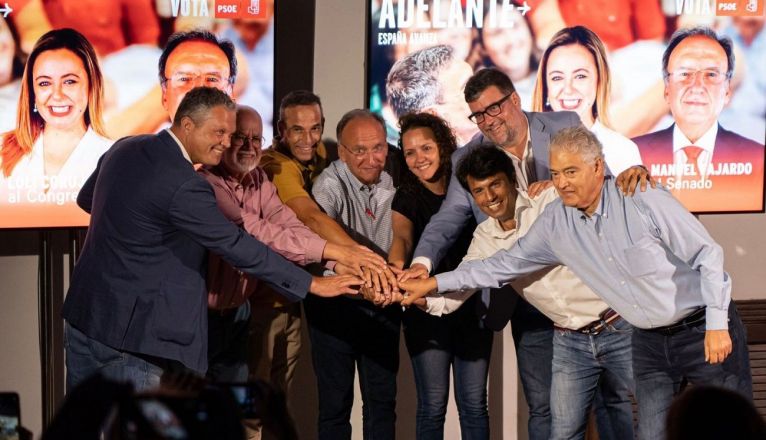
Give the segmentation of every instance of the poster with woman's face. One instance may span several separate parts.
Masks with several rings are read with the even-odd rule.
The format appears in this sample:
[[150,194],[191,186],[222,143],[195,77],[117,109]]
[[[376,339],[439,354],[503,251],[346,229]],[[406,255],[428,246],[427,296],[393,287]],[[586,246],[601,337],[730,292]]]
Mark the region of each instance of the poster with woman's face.
[[[584,124],[595,132],[603,144],[607,165],[618,170],[639,161],[692,212],[756,212],[764,210],[764,145],[766,134],[766,33],[763,2],[731,2],[735,10],[717,10],[715,1],[673,2],[654,0],[643,2],[615,1],[566,2],[535,0],[370,0],[368,23],[368,106],[386,118],[390,143],[398,140],[397,119],[406,113],[424,111],[438,115],[449,123],[462,146],[483,129],[467,119],[471,112],[462,93],[466,82],[473,72],[492,66],[512,79],[520,107],[526,111],[574,111]],[[594,34],[601,51],[560,34],[581,25]],[[706,35],[693,32],[673,43],[674,32],[694,28],[708,28]]]
[[[88,2],[77,0],[56,0],[41,2],[29,0],[10,0],[8,5],[12,12],[5,18],[0,16],[0,228],[26,228],[87,226],[90,217],[76,203],[80,189],[96,167],[99,159],[118,138],[157,132],[168,127],[183,96],[193,87],[203,85],[220,88],[234,97],[239,103],[255,107],[263,118],[265,144],[271,141],[273,114],[274,50],[273,0],[249,2],[250,7],[218,8],[216,1],[157,0],[138,2],[119,0]],[[200,30],[209,32],[214,40],[194,39],[182,42],[167,52],[163,72],[157,66],[172,33]],[[230,67],[231,61],[215,40],[232,42],[238,68],[235,76]]]

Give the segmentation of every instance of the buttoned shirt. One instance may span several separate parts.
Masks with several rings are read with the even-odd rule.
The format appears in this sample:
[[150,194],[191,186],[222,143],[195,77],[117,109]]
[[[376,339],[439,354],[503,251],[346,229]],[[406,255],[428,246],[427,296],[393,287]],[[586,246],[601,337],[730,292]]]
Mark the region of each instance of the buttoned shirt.
[[395,191],[391,178],[386,172],[382,171],[378,182],[371,185],[364,184],[353,175],[345,163],[340,160],[335,160],[315,180],[312,191],[315,200],[328,216],[338,221],[355,241],[369,247],[381,255],[387,255],[392,241],[393,234],[391,224],[391,204]]
[[[718,123],[713,123],[709,129],[695,142],[693,143],[685,136],[677,124],[674,125],[673,134],[673,148],[674,166],[676,181],[680,183],[683,179],[692,180],[706,180],[708,176],[708,171],[711,165],[716,138],[718,130]],[[683,149],[688,146],[695,146],[702,149],[695,164],[692,163]]]
[[[599,319],[600,314],[608,308],[607,304],[564,265],[547,268],[511,281],[512,287],[530,303],[551,319],[557,325],[564,328],[577,329]],[[555,188],[551,187],[542,192],[538,197],[531,199],[524,191],[520,191],[516,199],[515,210],[516,229],[504,230],[497,219],[490,218],[478,225],[474,233],[473,240],[464,259],[466,261],[488,258],[500,250],[511,248],[520,237],[524,236],[548,204],[559,198]],[[443,302],[447,311],[455,310],[467,296],[464,290],[453,293],[448,293],[437,298],[427,297],[427,302],[434,302],[433,306],[429,303],[429,314],[432,307],[436,310],[438,302]]]
[[[301,265],[321,261],[326,242],[302,223],[298,219],[292,210],[279,200],[275,186],[270,182],[262,169],[256,168],[241,180],[232,176],[220,167],[205,167],[198,170],[212,186],[216,196],[218,207],[227,218],[244,229],[250,234],[289,260]],[[208,299],[209,307],[217,309],[237,307],[256,291],[263,291],[264,300],[271,304],[277,301],[277,305],[281,304],[278,296],[259,286],[258,280],[243,273],[233,267],[212,253],[209,259],[209,267],[207,277],[209,294]]]
[[500,251],[488,259],[463,262],[456,271],[436,275],[439,291],[485,287],[498,287],[510,280],[552,265],[564,264],[625,319],[636,327],[646,329],[674,324],[702,306],[706,306],[707,330],[728,329],[727,314],[731,290],[731,279],[723,269],[723,250],[713,240],[699,221],[692,215],[664,188],[648,189],[631,196],[622,195],[611,177],[605,177],[597,208],[590,216],[575,208],[564,206],[560,200],[550,204],[525,235],[511,249]]

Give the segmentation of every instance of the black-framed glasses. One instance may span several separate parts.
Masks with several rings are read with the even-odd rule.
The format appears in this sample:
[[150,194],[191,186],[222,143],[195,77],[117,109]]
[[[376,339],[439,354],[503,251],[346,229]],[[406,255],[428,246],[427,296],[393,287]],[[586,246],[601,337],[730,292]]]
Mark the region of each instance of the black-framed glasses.
[[235,133],[231,135],[231,142],[232,146],[240,147],[246,143],[244,142],[249,142],[252,146],[260,148],[262,146],[263,138],[260,136],[255,136],[249,137],[244,135],[240,133]]
[[506,95],[502,98],[486,107],[483,111],[478,111],[473,113],[468,116],[469,119],[476,124],[480,124],[484,122],[486,114],[493,117],[500,115],[502,108],[503,103],[513,94],[511,93]]

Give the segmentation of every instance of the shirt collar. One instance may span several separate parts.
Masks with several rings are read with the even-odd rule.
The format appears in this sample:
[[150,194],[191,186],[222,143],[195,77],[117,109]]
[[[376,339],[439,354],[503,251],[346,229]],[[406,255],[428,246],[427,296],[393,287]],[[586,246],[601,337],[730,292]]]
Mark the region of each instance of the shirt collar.
[[673,133],[673,151],[674,153],[684,148],[684,147],[693,145],[699,147],[708,152],[713,152],[718,129],[718,124],[714,123],[698,140],[697,142],[691,142],[683,133],[676,123],[674,124]]
[[[612,176],[606,174],[600,191],[600,199],[598,205],[590,218],[596,217],[602,217],[607,218],[610,206],[610,198],[606,196],[611,187],[615,187]],[[574,209],[579,213],[581,219],[587,221],[589,218],[585,213],[577,208],[569,208]]]
[[175,135],[170,128],[166,129],[166,130],[175,141],[179,147],[183,156],[189,163],[193,164],[193,163],[188,153],[185,148],[181,142]]
[[221,165],[210,167],[205,167],[206,170],[215,175],[223,179],[227,184],[235,187],[241,185],[244,187],[251,187],[257,184],[255,177],[258,172],[257,166],[252,172],[248,173],[240,180],[226,171]]
[[354,189],[361,191],[366,189],[372,192],[379,186],[383,183],[385,171],[381,171],[381,174],[379,178],[378,182],[370,185],[362,183],[355,175],[351,172],[346,163],[339,159],[335,162],[339,168],[345,175],[348,181]]

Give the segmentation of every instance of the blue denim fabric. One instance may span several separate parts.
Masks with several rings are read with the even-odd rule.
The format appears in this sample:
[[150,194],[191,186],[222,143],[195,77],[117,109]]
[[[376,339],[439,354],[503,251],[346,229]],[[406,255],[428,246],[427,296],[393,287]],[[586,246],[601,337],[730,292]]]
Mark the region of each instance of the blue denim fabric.
[[681,383],[685,378],[691,384],[719,386],[735,391],[752,400],[752,382],[746,333],[733,301],[728,308],[729,329],[733,350],[723,363],[711,364],[704,361],[705,318],[668,337],[660,333],[637,329],[633,333],[633,365],[636,384],[636,394],[638,405],[639,438],[643,440],[651,440],[664,438],[667,412],[674,396],[680,391]]
[[[607,414],[614,440],[633,439],[633,425],[630,395],[634,390],[631,350],[632,325],[622,319],[618,319],[596,336],[565,330],[555,330],[553,340],[553,377],[551,395],[552,439],[584,439],[589,411],[596,395],[601,393],[605,409],[602,413]],[[607,387],[607,392],[602,393],[600,388]]]
[[236,309],[223,311],[213,310],[208,311],[208,366],[207,376],[210,380],[220,382],[244,382],[248,380],[248,348],[249,322],[251,314],[251,305],[247,301]]
[[351,438],[350,416],[353,402],[354,369],[358,369],[363,405],[363,439],[368,440],[395,439],[395,421],[396,378],[399,362],[399,338],[401,318],[401,308],[394,306],[380,308],[366,301],[346,298],[320,298],[310,295],[303,302],[311,342],[312,362],[317,380],[319,404],[318,439],[323,440],[342,440]]
[[151,362],[143,357],[139,357],[127,352],[116,350],[93,339],[66,323],[65,327],[66,377],[67,391],[71,390],[94,374],[100,374],[104,377],[114,381],[131,383],[137,391],[150,390],[159,387],[161,377],[166,366],[162,364],[169,361],[157,359],[157,362]]
[[487,381],[493,334],[491,330],[481,328],[473,304],[479,297],[475,295],[454,313],[440,317],[432,316],[416,308],[408,309],[403,318],[405,339],[412,363],[417,392],[416,439],[421,440],[444,439],[444,425],[449,393],[449,373],[452,366],[455,389],[455,398],[459,414],[461,437],[465,440],[489,440],[489,421],[487,403]]
[[551,367],[553,355],[553,323],[540,312],[521,298],[511,319],[512,333],[516,349],[517,361],[520,378],[529,409],[528,436],[529,440],[549,440],[551,429],[550,398],[551,382]]

